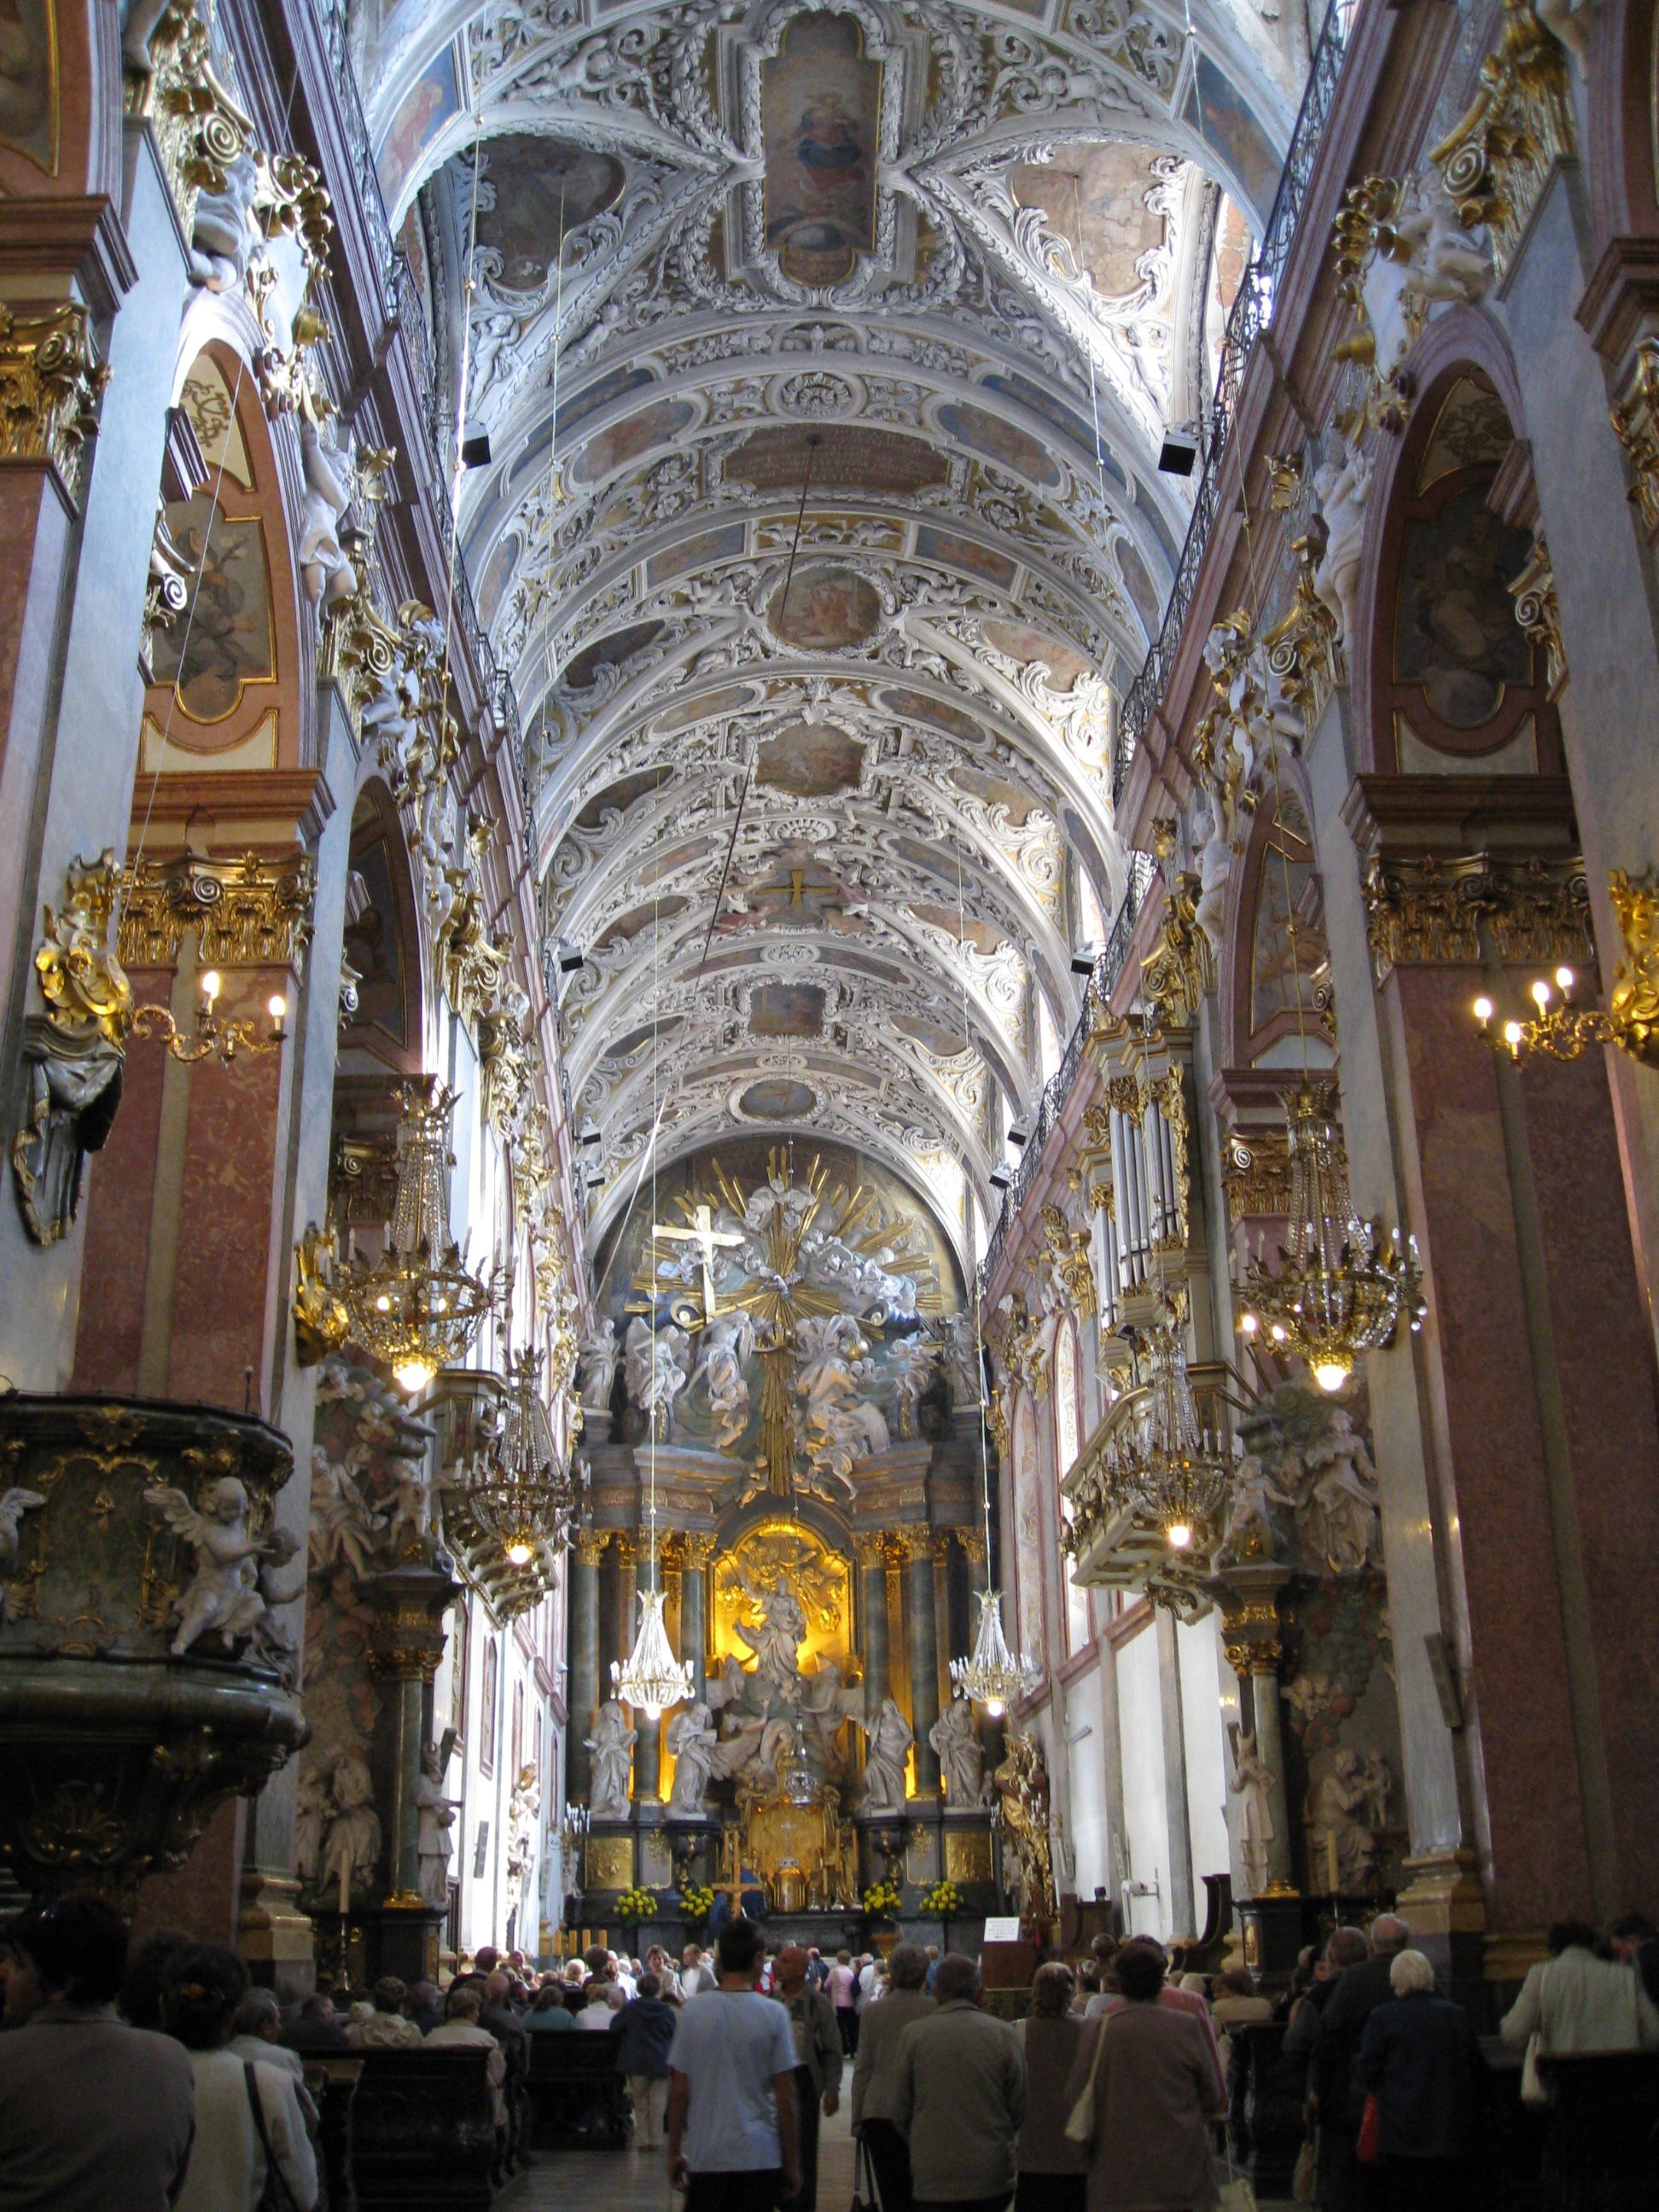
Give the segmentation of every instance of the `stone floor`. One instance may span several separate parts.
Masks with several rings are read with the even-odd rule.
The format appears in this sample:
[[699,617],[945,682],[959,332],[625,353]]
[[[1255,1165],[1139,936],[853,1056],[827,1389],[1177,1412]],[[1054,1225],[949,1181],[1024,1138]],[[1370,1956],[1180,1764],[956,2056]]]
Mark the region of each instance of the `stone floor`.
[[[539,2153],[537,2164],[509,2186],[500,2200],[499,2212],[675,2212],[684,2203],[669,2190],[663,2153],[642,2153],[631,2148],[623,2151],[550,2149]],[[818,2212],[847,2212],[854,2194],[854,2151],[845,2099],[837,2115],[821,2123]],[[1280,2208],[1264,2198],[1259,2212],[1280,2212]],[[1294,2212],[1287,2203],[1281,2212]]]

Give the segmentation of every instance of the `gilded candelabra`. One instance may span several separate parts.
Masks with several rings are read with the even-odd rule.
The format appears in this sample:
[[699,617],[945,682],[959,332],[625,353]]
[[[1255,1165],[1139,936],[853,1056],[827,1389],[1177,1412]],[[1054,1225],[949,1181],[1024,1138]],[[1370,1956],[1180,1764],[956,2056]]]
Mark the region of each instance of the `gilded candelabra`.
[[1564,1062],[1577,1060],[1591,1044],[1613,1044],[1647,1066],[1659,1066],[1659,890],[1650,873],[1638,881],[1620,869],[1610,876],[1609,890],[1627,955],[1616,973],[1607,1009],[1575,1006],[1576,975],[1569,966],[1557,968],[1553,982],[1540,976],[1528,988],[1537,1013],[1529,1019],[1506,1018],[1494,1031],[1496,1009],[1492,1000],[1484,994],[1474,1000],[1474,1011],[1482,1033],[1517,1062],[1526,1051],[1537,1050]]

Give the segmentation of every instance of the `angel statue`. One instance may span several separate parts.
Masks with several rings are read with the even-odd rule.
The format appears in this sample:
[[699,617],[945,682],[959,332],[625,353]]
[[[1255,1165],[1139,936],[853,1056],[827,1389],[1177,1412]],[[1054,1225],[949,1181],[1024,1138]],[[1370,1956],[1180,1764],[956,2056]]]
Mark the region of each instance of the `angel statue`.
[[702,1332],[698,1358],[687,1386],[694,1389],[700,1381],[704,1384],[717,1449],[730,1452],[741,1439],[749,1419],[750,1390],[742,1368],[755,1350],[755,1330],[750,1315],[741,1310],[711,1321]]
[[25,1513],[42,1508],[47,1501],[44,1494],[26,1487],[13,1486],[0,1495],[0,1625],[10,1618],[9,1595],[5,1585],[15,1572],[19,1555],[21,1522]]
[[182,1656],[210,1629],[226,1639],[250,1633],[266,1610],[252,1563],[266,1555],[268,1541],[250,1534],[246,1528],[247,1493],[240,1480],[228,1476],[210,1486],[199,1513],[182,1491],[166,1484],[144,1491],[145,1501],[159,1509],[172,1531],[193,1547],[197,1559],[196,1575],[178,1603],[179,1630],[170,1648],[173,1656]]
[[428,1743],[422,1754],[422,1773],[415,1795],[418,1813],[417,1848],[420,1893],[428,1905],[447,1906],[449,1893],[449,1868],[453,1848],[453,1831],[459,1802],[447,1798],[443,1787],[445,1774],[455,1740],[453,1729],[437,1743]]

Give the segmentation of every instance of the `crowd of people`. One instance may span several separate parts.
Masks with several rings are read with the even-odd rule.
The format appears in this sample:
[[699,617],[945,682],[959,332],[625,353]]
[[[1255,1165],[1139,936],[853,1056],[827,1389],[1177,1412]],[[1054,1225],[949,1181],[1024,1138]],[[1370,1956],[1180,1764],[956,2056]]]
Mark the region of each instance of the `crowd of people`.
[[[639,1960],[599,1945],[544,1973],[517,1953],[465,1955],[447,1988],[384,1978],[361,1996],[322,1990],[288,2013],[229,1950],[161,1933],[133,1949],[122,1917],[100,1899],[75,1894],[0,1926],[0,2211],[258,2212],[263,2203],[308,2212],[319,2204],[318,2113],[304,2086],[306,2060],[333,2051],[483,2047],[504,2177],[527,2159],[529,2039],[549,2033],[606,2033],[632,2103],[639,2150],[666,2149],[669,2178],[692,2212],[817,2212],[819,2121],[838,2111],[847,2065],[864,2202],[880,2211],[1206,2212],[1228,2174],[1225,2115],[1243,2031],[1277,2020],[1275,2092],[1301,2100],[1308,2126],[1294,2193],[1328,2212],[1437,2212],[1468,2203],[1487,2081],[1468,2014],[1437,1992],[1433,1966],[1390,1913],[1308,1950],[1275,2004],[1243,1966],[1172,1980],[1165,1951],[1152,1939],[1098,1937],[1079,1964],[1048,1963],[1036,1973],[1027,2016],[1011,2025],[983,2008],[975,1961],[902,1942],[885,1960],[767,1942],[746,1918],[723,1927],[714,1953],[652,1948]],[[1501,2025],[1501,2042],[1528,2058],[1659,2046],[1659,1933],[1633,1915],[1601,1940],[1588,1925],[1561,1923]]]

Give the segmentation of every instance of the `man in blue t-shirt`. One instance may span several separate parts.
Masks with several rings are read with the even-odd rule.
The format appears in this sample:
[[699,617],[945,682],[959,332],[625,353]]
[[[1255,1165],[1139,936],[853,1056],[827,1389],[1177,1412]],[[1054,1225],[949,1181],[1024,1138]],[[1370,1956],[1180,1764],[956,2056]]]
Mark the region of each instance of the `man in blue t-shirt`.
[[669,2055],[671,2075],[667,2134],[671,2182],[687,2194],[686,2212],[767,2212],[799,2193],[801,2174],[794,2086],[795,2049],[787,2011],[756,1992],[755,1984],[763,1945],[760,1931],[751,1922],[738,1919],[721,1930],[717,1946],[718,1989],[694,1998],[682,2011]]

